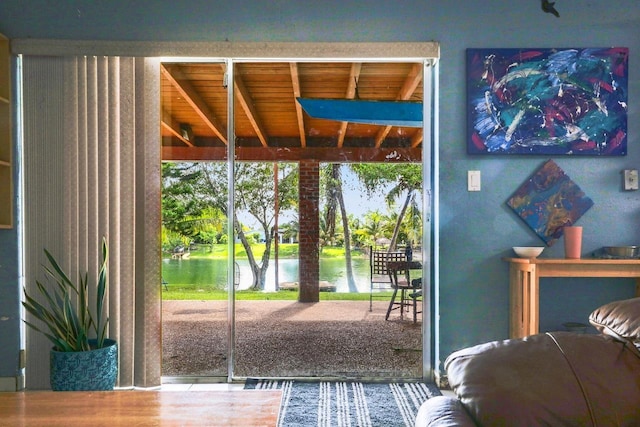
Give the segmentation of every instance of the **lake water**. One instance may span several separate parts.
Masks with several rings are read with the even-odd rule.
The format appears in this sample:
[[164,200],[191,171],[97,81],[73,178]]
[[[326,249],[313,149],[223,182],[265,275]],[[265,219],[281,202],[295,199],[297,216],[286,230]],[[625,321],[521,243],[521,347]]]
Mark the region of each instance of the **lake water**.
[[[177,285],[184,284],[195,284],[206,288],[225,289],[227,281],[227,259],[211,259],[191,258],[185,260],[163,259],[162,268],[162,276],[168,283]],[[328,282],[336,286],[336,292],[349,292],[346,277],[345,260],[337,258],[320,259],[320,280]],[[352,258],[352,266],[358,292],[369,292],[369,260],[365,257]],[[299,265],[297,259],[279,259],[279,282],[299,282]],[[252,274],[247,260],[237,260],[240,273],[240,290],[248,289],[252,282]],[[275,291],[275,269],[273,260],[271,260],[267,273],[265,291]]]

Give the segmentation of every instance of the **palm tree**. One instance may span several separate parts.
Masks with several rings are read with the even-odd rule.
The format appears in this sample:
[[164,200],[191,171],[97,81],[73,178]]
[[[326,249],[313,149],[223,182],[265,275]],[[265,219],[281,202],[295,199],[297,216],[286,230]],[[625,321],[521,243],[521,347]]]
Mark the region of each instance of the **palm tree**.
[[409,242],[420,242],[422,237],[422,213],[420,209],[419,204],[415,197],[414,197],[409,207],[407,217],[403,224],[404,224],[404,230],[406,234],[406,240]]
[[412,205],[412,211],[418,210],[415,198],[415,194],[418,189],[402,185],[402,183],[391,189],[386,198],[387,203],[392,207],[394,201],[406,192],[406,195],[400,210],[397,216],[390,245],[390,248],[395,248],[397,245],[398,237],[401,231],[403,222],[407,209]]
[[366,236],[361,231],[361,222],[360,218],[357,218],[350,214],[348,220],[349,224],[349,228],[352,232],[351,234],[352,244],[354,248],[360,248],[366,244]]
[[375,192],[386,191],[385,199],[389,207],[393,206],[394,202],[404,194],[405,196],[396,220],[389,248],[391,250],[395,249],[405,213],[422,187],[421,165],[417,164],[401,164],[355,164],[351,166],[354,171],[367,190],[372,193]]
[[299,230],[299,222],[296,220],[292,220],[288,222],[279,226],[279,230],[282,234],[282,237],[286,239],[293,239],[296,241],[298,240]]
[[364,217],[364,226],[360,229],[361,233],[367,235],[367,240],[370,244],[375,245],[376,241],[381,238],[385,237],[384,230],[384,217],[378,210],[372,211],[366,213]]
[[341,164],[329,164],[327,172],[326,187],[327,201],[326,206],[325,221],[328,234],[333,241],[335,240],[336,206],[340,207],[344,238],[345,257],[347,281],[350,292],[358,292],[353,275],[351,248],[351,240],[347,214],[343,196],[342,187]]

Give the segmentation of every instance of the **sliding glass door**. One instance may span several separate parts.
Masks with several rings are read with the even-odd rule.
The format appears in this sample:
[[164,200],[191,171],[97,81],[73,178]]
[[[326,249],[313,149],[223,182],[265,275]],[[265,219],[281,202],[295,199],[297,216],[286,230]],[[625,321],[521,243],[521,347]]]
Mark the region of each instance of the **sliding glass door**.
[[[163,376],[208,378],[289,377],[417,378],[430,375],[432,219],[433,65],[430,59],[300,59],[294,55],[283,59],[167,60],[161,66],[163,186]],[[371,251],[382,250],[413,258],[412,270],[402,277],[415,288],[393,298],[393,288],[371,291]],[[348,101],[344,106],[332,101]]]
[[163,377],[228,377],[230,355],[230,288],[239,285],[240,273],[229,244],[234,238],[227,228],[228,220],[229,188],[227,155],[229,144],[227,133],[228,90],[225,81],[226,64],[222,62],[178,62],[161,64],[162,144],[163,155],[162,176],[162,284]]

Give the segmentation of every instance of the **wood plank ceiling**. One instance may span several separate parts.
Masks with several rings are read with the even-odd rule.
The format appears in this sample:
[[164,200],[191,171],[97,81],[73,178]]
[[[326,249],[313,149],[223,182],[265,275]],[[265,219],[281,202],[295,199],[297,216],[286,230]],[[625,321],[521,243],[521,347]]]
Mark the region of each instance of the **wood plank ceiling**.
[[[423,76],[421,63],[295,62],[240,62],[234,64],[235,120],[235,155],[237,160],[270,161],[295,161],[301,159],[338,162],[395,161],[421,161],[422,128],[416,128],[358,124],[311,118],[296,101],[296,97],[344,99],[423,101]],[[161,65],[161,127],[163,160],[226,160],[227,143],[227,86],[225,82],[225,63],[166,63]]]

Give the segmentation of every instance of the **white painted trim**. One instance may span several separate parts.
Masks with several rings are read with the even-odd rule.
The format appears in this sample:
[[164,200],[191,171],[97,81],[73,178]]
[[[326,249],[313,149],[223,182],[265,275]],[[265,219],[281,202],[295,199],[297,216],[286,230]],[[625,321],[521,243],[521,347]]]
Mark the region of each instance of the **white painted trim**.
[[280,60],[294,58],[298,60],[313,59],[342,58],[352,60],[363,58],[376,58],[385,59],[400,58],[407,60],[437,59],[440,55],[439,42],[365,42],[361,43],[341,42],[217,42],[160,42],[40,39],[11,39],[11,49],[13,54],[56,56],[79,55],[127,56],[144,57],[188,57],[248,59],[255,58]]
[[13,377],[0,377],[0,392],[15,392],[19,391],[24,390],[25,386],[25,379],[23,374]]

